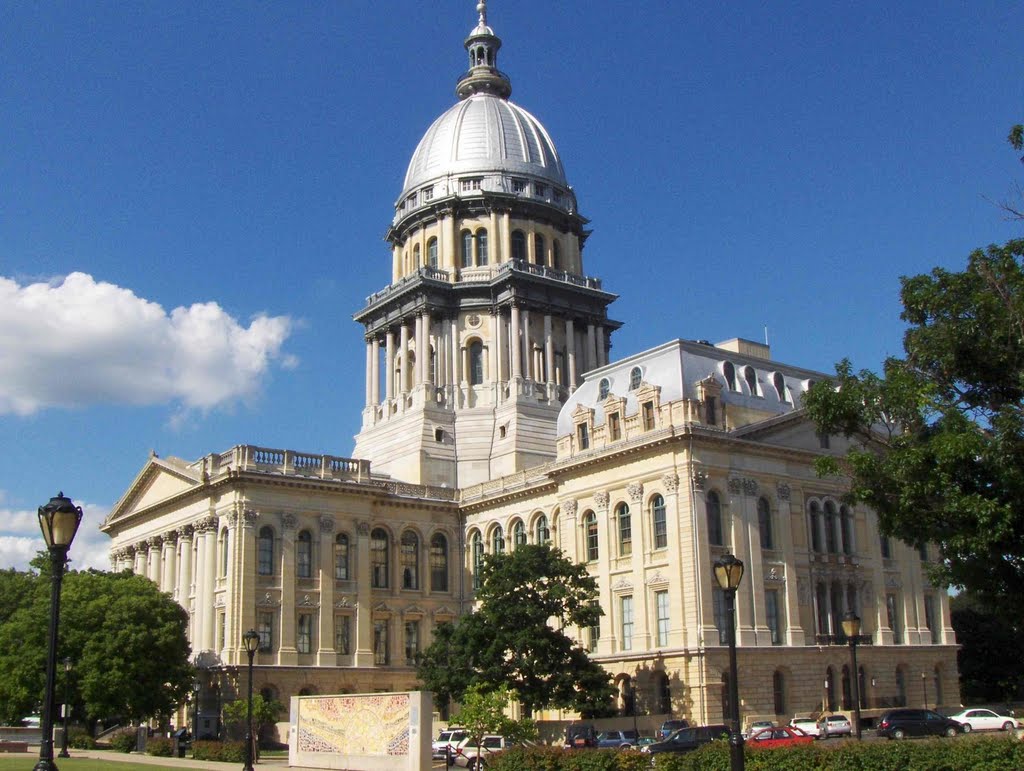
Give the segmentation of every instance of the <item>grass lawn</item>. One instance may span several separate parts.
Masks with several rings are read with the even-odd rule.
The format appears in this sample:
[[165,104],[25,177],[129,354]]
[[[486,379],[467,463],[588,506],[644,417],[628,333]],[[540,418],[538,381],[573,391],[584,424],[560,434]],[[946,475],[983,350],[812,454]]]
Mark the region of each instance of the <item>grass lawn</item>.
[[[103,759],[69,758],[64,759],[55,758],[60,771],[160,771],[160,769],[174,768],[178,771],[194,771],[193,767],[188,765],[190,759],[183,759],[176,761],[182,765],[166,766],[161,766],[123,761],[115,761]],[[31,771],[38,760],[38,756],[30,757],[21,756],[16,758],[0,756],[0,771]]]

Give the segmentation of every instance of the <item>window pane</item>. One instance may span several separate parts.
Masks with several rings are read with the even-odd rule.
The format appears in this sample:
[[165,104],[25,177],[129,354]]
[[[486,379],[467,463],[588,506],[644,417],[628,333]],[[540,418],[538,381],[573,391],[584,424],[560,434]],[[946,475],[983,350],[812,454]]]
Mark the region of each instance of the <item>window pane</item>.
[[633,624],[633,600],[632,596],[625,596],[620,598],[621,622],[621,650],[631,650],[632,646]]
[[655,601],[657,617],[657,624],[656,637],[658,646],[663,647],[668,645],[669,619],[668,591],[659,591],[655,593]]
[[667,547],[667,525],[665,505],[663,497],[659,495],[655,495],[652,499],[651,503],[652,511],[652,524],[654,543],[654,547],[658,549]]
[[376,588],[388,588],[388,533],[382,529],[374,529],[371,534],[370,550],[371,554],[371,587]]
[[447,540],[443,534],[435,534],[431,541],[431,591],[448,591],[448,561]]
[[619,529],[619,536],[620,556],[626,556],[631,554],[631,546],[632,542],[631,533],[631,517],[628,505],[622,502],[617,508],[617,517]]
[[338,654],[347,655],[351,653],[351,616],[347,615],[340,615],[335,617],[335,649]]

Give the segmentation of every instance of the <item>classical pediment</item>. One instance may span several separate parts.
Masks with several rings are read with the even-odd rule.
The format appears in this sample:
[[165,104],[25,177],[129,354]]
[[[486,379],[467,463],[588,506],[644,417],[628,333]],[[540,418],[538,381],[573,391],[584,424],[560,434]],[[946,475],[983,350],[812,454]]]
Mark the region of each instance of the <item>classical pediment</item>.
[[[732,431],[733,436],[751,441],[798,450],[819,452],[823,449],[820,436],[814,424],[810,420],[805,410],[800,409],[787,413],[745,425]],[[830,436],[829,447],[832,451],[844,452],[849,442],[842,436]]]
[[146,463],[124,495],[115,505],[101,528],[105,530],[119,522],[130,520],[135,513],[149,509],[197,487],[202,484],[201,476],[197,470],[176,459],[165,460],[153,455]]

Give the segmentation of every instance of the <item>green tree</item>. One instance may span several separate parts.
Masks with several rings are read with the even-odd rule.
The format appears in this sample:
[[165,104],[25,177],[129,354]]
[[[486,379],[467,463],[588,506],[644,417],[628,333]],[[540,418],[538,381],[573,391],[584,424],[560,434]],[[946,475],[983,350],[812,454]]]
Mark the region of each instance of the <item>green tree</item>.
[[[260,694],[253,694],[253,721],[254,735],[258,737],[262,729],[272,726],[284,708],[280,702],[275,700],[267,700]],[[223,719],[231,736],[237,739],[244,739],[247,716],[248,703],[246,697],[223,704]]]
[[507,742],[519,742],[537,739],[537,727],[531,719],[516,720],[508,716],[507,711],[510,702],[515,695],[504,685],[494,690],[489,690],[478,684],[468,686],[462,698],[459,712],[456,718],[459,725],[466,729],[469,740],[469,745],[477,747],[477,757],[481,756],[481,745],[484,736],[497,734],[505,737]]
[[598,587],[583,565],[573,564],[559,551],[545,545],[521,545],[510,553],[485,556],[480,574],[480,588],[476,591],[477,610],[452,623],[438,626],[432,644],[419,656],[418,675],[425,688],[434,692],[439,701],[461,700],[472,685],[489,692],[506,686],[514,691],[520,703],[529,710],[551,707],[574,709],[589,715],[606,713],[613,693],[608,674],[564,631],[571,626],[585,629],[596,624],[603,613],[595,601]]
[[1007,666],[1007,662],[1016,660],[1024,644],[1024,637],[1018,617],[1009,615],[1000,608],[989,607],[970,593],[961,593],[951,599],[951,622],[957,636],[961,692],[967,704],[1006,702],[1016,701],[1024,697],[1024,675],[1018,667]]
[[838,364],[835,381],[818,383],[805,396],[804,405],[819,431],[851,438],[851,447],[845,456],[819,459],[820,474],[845,474],[850,480],[850,498],[870,505],[878,513],[881,530],[916,546],[935,541],[942,551],[931,572],[934,581],[970,590],[1011,613],[1024,611],[1024,270],[1024,239],[972,252],[965,271],[952,272],[937,268],[928,274],[902,278],[903,319],[909,326],[904,337],[904,358],[891,357],[884,363],[884,378],[866,370],[855,374],[847,360]]
[[[68,572],[62,588],[59,657],[72,659],[72,716],[90,721],[115,716],[132,721],[169,716],[188,693],[194,672],[188,660],[187,612],[145,578],[130,574],[92,571]],[[33,587],[31,599],[0,624],[0,718],[11,721],[37,709],[45,687],[45,662],[47,623],[49,612],[49,574],[26,574]],[[63,670],[59,668],[58,693],[63,693]]]

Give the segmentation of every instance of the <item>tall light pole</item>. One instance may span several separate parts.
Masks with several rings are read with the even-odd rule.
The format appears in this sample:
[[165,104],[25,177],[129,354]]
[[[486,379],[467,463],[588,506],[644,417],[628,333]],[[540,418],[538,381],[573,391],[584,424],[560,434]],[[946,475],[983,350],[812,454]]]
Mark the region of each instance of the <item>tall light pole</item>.
[[727,620],[726,626],[729,655],[730,676],[729,683],[730,717],[730,749],[731,771],[741,771],[745,768],[744,751],[744,740],[740,729],[738,675],[735,632],[735,597],[744,572],[744,563],[731,554],[726,554],[713,564],[715,578],[725,595]]
[[843,629],[848,641],[850,649],[852,672],[852,693],[854,705],[855,729],[855,735],[858,740],[862,739],[860,698],[859,689],[859,676],[856,653],[856,649],[859,639],[861,628],[861,619],[851,610],[845,616],[842,622]]
[[194,747],[196,741],[198,741],[199,735],[200,695],[201,695],[201,681],[197,678],[193,681],[194,711],[194,718],[192,736],[192,743]]
[[51,559],[51,598],[48,639],[48,654],[46,664],[46,686],[41,720],[42,732],[39,760],[33,771],[58,771],[53,754],[54,696],[61,586],[68,552],[83,517],[83,511],[59,491],[58,496],[51,498],[47,504],[38,508],[38,520]]
[[243,634],[243,644],[248,657],[248,684],[247,707],[246,752],[246,760],[243,771],[254,771],[253,764],[252,708],[253,704],[253,660],[259,645],[259,635],[253,628]]
[[925,672],[921,672],[922,694],[923,692],[924,708],[927,709],[928,707],[927,691],[926,682],[926,676]]
[[70,679],[72,668],[72,661],[70,657],[66,657],[63,661],[65,676],[65,695],[63,709],[63,721],[62,746],[58,757],[62,758],[66,758],[70,757],[68,750],[68,733],[70,706]]

